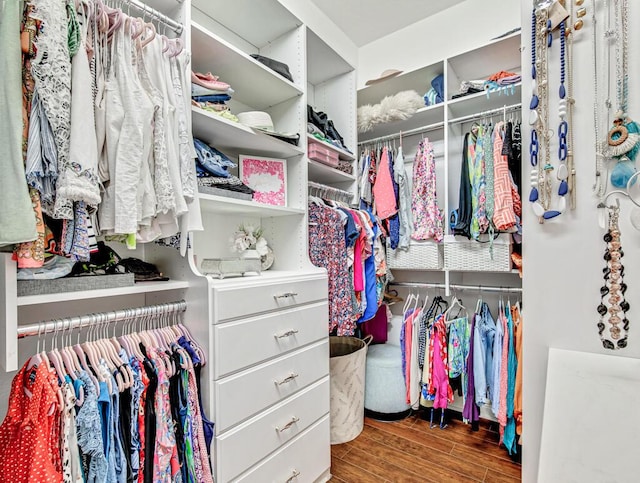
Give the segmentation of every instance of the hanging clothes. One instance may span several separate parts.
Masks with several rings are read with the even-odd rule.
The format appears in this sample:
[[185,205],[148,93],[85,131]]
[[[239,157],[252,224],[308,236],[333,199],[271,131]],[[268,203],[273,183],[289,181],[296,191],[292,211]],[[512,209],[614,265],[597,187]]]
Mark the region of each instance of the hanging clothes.
[[2,44],[0,51],[0,70],[3,74],[3,80],[0,89],[0,103],[3,107],[0,113],[0,172],[0,191],[9,203],[3,203],[0,209],[0,246],[34,240],[39,236],[36,227],[36,218],[24,173],[22,150],[23,131],[21,58],[20,33],[20,2],[3,1],[0,7],[0,40]]
[[436,184],[436,173],[435,158],[432,145],[426,138],[420,142],[414,161],[413,168],[412,212],[414,223],[414,231],[411,239],[418,240],[432,239],[437,242],[442,242],[444,235],[442,213],[437,203]]
[[495,206],[493,220],[497,230],[502,231],[506,231],[516,225],[516,217],[521,217],[521,204],[520,197],[514,184],[510,174],[507,156],[502,155],[504,130],[504,123],[500,122],[496,126],[493,133],[494,151],[494,181],[495,187],[494,200]]
[[[475,377],[476,351],[481,348],[475,342],[470,344],[467,362],[467,375],[468,373],[466,391],[467,397],[465,398],[462,415],[464,421],[473,425],[476,425],[479,420],[480,413],[480,409],[474,396],[476,392]],[[471,321],[470,333],[475,334],[477,321],[479,318],[479,314],[474,314]]]
[[327,269],[329,282],[328,290],[329,310],[329,332],[336,331],[337,335],[353,335],[355,328],[355,317],[352,304],[353,283],[357,283],[364,288],[362,272],[357,271],[362,269],[362,265],[358,255],[358,245],[356,241],[356,257],[354,263],[354,275],[351,283],[347,269],[347,255],[343,222],[336,210],[310,202],[309,207],[309,253],[310,259],[313,264]]
[[522,380],[523,368],[522,349],[523,345],[522,334],[523,334],[522,317],[519,306],[515,305],[511,310],[514,327],[515,351],[516,352],[517,366],[514,393],[514,406],[513,415],[516,425],[516,434],[521,437],[522,433]]
[[429,395],[433,397],[433,408],[447,408],[449,403],[454,401],[453,392],[450,386],[448,374],[449,372],[447,346],[447,333],[444,315],[440,315],[436,320],[432,328],[432,333],[430,338],[429,359],[429,365],[430,381],[428,389]]
[[476,124],[471,131],[469,147],[469,175],[472,192],[472,215],[470,227],[470,231],[472,239],[477,239],[481,233],[486,233],[489,226],[489,222],[486,216],[486,197],[485,164],[484,162],[485,150],[490,148],[484,145],[484,127]]
[[[0,427],[0,471],[6,481],[30,483],[35,481],[58,482],[172,483],[185,481],[213,483],[208,451],[214,429],[202,411],[198,369],[202,365],[193,341],[185,337],[186,330],[180,326],[146,331],[144,338],[148,344],[141,343],[138,334],[75,346],[79,360],[58,364],[58,348],[47,355],[39,354],[28,360],[13,380],[8,413]],[[116,343],[122,345],[119,351],[114,351]]]
[[398,209],[396,203],[396,198],[394,190],[389,152],[388,148],[385,146],[382,150],[380,161],[377,168],[375,182],[373,186],[373,191],[374,203],[377,215],[383,220],[389,218],[397,213]]
[[460,179],[458,208],[456,214],[456,222],[453,228],[454,235],[461,235],[471,239],[471,233],[470,228],[473,215],[472,200],[472,192],[470,178],[469,153],[469,147],[470,133],[466,133],[464,137],[462,156],[461,175]]
[[411,189],[407,177],[402,150],[402,145],[398,149],[393,166],[394,174],[394,179],[398,186],[399,222],[399,237],[397,249],[404,250],[409,248],[410,239],[413,232],[413,219],[411,211]]

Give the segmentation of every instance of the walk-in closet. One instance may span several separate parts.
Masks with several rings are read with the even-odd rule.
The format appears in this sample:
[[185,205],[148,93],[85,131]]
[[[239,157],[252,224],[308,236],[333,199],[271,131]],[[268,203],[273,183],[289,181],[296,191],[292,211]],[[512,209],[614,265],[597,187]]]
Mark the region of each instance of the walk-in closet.
[[0,0],[0,346],[0,483],[448,482],[631,482],[637,480],[640,345],[632,329],[640,301],[635,289],[640,241],[640,184],[636,161],[640,149],[637,0],[402,0],[392,3],[381,0]]

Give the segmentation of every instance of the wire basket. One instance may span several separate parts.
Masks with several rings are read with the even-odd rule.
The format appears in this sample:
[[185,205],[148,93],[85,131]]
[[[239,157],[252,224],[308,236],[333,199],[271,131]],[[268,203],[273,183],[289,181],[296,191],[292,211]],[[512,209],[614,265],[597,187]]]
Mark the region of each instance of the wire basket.
[[410,245],[408,250],[393,250],[388,247],[387,254],[387,262],[390,269],[417,270],[441,270],[443,267],[443,256],[442,245],[433,241],[411,241]]
[[488,242],[480,242],[462,237],[457,237],[450,235],[446,236],[444,242],[444,269],[456,271],[476,271],[499,272],[507,272],[511,271],[511,249],[512,247],[510,234],[500,234],[492,243]]

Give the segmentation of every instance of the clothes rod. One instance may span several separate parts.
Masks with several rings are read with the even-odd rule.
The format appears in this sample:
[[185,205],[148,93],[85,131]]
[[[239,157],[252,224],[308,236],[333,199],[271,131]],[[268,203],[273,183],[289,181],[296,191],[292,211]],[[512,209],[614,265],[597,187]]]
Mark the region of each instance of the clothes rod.
[[506,114],[507,112],[511,112],[521,110],[523,104],[519,103],[514,104],[486,111],[470,115],[452,119],[448,120],[449,124],[456,124],[463,123],[469,121],[480,119],[498,114]]
[[522,288],[518,287],[503,287],[487,286],[475,285],[453,284],[430,283],[412,282],[390,282],[388,285],[420,288],[425,288],[449,290],[470,290],[482,292],[497,293],[522,293]]
[[405,131],[401,131],[397,133],[390,135],[383,136],[376,138],[365,140],[358,143],[358,145],[363,145],[372,144],[378,142],[396,139],[401,137],[424,133],[431,131],[438,130],[444,127],[444,121],[435,123]]
[[136,8],[145,15],[145,14],[166,25],[175,31],[175,33],[179,36],[183,33],[183,25],[164,14],[156,10],[142,2],[138,0],[119,0],[122,5],[126,4]]
[[109,324],[116,323],[121,321],[134,319],[146,316],[164,315],[186,311],[187,305],[183,299],[179,301],[167,303],[93,314],[89,314],[68,318],[64,318],[28,325],[18,327],[17,332],[18,339],[34,336],[42,335],[58,331],[67,331],[75,329],[80,329],[97,323],[104,324]]
[[344,198],[348,198],[349,200],[353,198],[353,193],[335,188],[330,186],[319,183],[309,181],[308,186],[310,194],[315,191],[322,195],[325,194],[335,194]]

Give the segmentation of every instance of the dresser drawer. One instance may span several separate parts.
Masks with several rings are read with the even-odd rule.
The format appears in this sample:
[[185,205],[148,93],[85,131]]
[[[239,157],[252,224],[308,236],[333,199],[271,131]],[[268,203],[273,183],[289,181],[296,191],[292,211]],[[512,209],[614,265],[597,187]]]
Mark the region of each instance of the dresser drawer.
[[217,481],[226,482],[230,481],[298,435],[329,412],[329,379],[326,377],[295,395],[215,439],[215,449],[217,473]]
[[267,284],[263,282],[252,286],[243,285],[239,286],[223,286],[214,288],[213,298],[214,324],[222,321],[287,308],[318,301],[326,300],[328,288],[326,276],[319,276],[315,278],[295,279],[274,282]]
[[254,415],[324,377],[329,374],[329,341],[327,336],[325,340],[286,356],[258,366],[215,382],[216,399],[215,412],[216,432],[221,433],[230,427]]
[[240,483],[264,483],[268,482],[281,483],[290,483],[313,482],[330,468],[331,460],[329,415],[314,424],[302,434],[284,446],[274,454],[254,467],[234,481]]
[[326,337],[328,333],[328,306],[326,301],[314,304],[285,310],[270,314],[214,326],[215,357],[214,372],[214,379],[218,379],[223,376],[253,365],[262,361],[276,357]]

